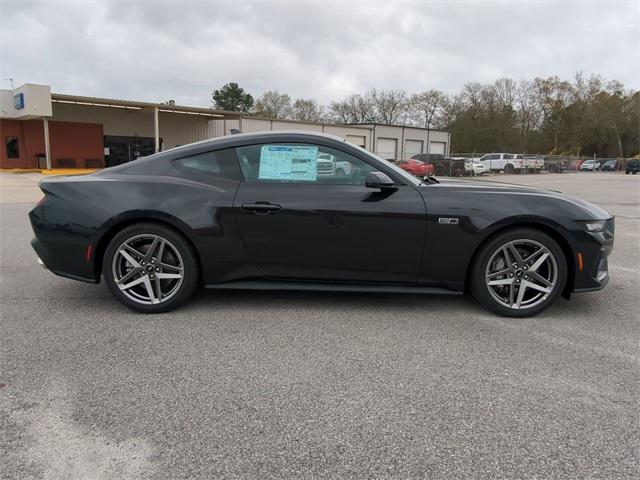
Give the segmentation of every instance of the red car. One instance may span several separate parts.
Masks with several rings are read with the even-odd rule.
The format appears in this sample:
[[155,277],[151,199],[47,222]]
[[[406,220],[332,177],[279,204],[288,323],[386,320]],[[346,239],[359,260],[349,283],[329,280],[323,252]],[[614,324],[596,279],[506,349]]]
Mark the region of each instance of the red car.
[[434,164],[428,164],[420,160],[414,159],[410,159],[408,160],[401,160],[396,162],[396,165],[408,172],[416,176],[421,176],[433,175],[434,171]]

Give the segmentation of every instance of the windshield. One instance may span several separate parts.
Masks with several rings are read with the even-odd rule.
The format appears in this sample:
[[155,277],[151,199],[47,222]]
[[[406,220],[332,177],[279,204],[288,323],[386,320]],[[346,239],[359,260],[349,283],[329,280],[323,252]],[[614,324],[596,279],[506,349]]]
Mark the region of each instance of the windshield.
[[395,174],[407,181],[410,185],[417,186],[424,184],[420,179],[415,177],[391,162],[359,146],[354,144],[350,144],[351,146],[356,148],[361,151],[367,155],[376,159],[382,162],[389,168],[393,170]]

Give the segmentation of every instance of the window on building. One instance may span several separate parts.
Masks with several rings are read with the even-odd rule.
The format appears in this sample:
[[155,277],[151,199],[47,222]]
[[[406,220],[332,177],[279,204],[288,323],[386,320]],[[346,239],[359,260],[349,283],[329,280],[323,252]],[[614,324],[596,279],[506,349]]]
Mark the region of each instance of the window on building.
[[6,152],[8,158],[18,158],[20,157],[18,137],[10,136],[6,138]]

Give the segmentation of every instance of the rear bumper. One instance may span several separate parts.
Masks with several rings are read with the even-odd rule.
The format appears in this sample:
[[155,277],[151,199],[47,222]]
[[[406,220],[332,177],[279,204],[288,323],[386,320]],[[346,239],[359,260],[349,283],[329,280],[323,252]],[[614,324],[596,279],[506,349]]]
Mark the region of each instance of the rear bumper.
[[30,242],[37,255],[37,263],[43,268],[59,276],[94,284],[99,283],[95,277],[80,275],[61,269],[56,265],[55,261],[51,263],[50,257],[36,237]]
[[28,213],[35,236],[31,241],[31,245],[37,256],[37,261],[54,274],[64,277],[91,283],[99,283],[99,278],[96,274],[93,261],[87,261],[85,254],[86,248],[89,243],[88,238],[73,230],[69,224],[54,225],[48,222],[43,221],[42,207],[38,206]]

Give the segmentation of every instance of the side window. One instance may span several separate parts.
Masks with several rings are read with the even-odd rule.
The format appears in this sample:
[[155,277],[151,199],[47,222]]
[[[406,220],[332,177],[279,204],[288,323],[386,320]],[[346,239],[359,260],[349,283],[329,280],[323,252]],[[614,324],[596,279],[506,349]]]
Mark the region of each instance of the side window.
[[375,170],[373,166],[343,151],[320,145],[295,143],[287,144],[261,144],[235,148],[243,175],[247,181],[290,183],[327,184],[364,185],[366,174]]
[[176,166],[191,175],[240,181],[243,178],[233,149],[206,152],[182,158],[175,161]]
[[505,154],[504,157],[504,159],[512,159],[514,158],[512,154]]

